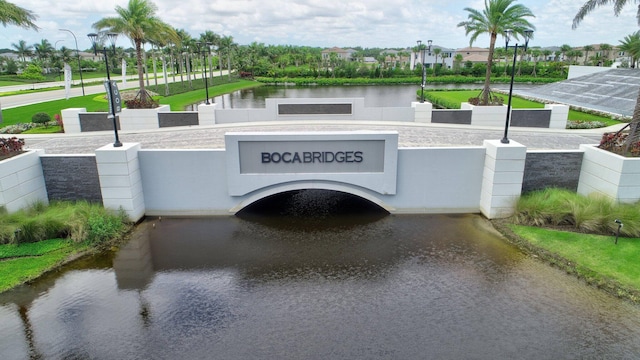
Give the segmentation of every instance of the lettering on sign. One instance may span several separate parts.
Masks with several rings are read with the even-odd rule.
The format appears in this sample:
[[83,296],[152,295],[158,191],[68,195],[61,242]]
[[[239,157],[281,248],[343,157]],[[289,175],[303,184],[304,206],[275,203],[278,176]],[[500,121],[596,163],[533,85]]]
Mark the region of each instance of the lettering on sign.
[[312,163],[330,163],[334,162],[339,163],[359,163],[363,162],[363,151],[344,151],[332,152],[328,151],[320,152],[314,152],[271,152],[261,152],[261,160],[263,164],[274,163],[303,163],[307,164]]
[[244,174],[272,174],[279,173],[283,174],[300,173],[379,173],[384,172],[384,164],[385,144],[384,140],[334,140],[326,141],[255,141],[239,142],[240,171]]

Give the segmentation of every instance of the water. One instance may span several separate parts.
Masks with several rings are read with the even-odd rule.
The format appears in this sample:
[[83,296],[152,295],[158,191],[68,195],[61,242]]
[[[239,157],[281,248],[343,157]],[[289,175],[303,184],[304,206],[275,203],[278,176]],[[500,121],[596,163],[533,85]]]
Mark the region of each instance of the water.
[[[293,194],[306,202],[280,207],[288,212],[284,217],[276,210],[269,215],[245,214],[241,217],[149,219],[139,227],[129,243],[117,253],[85,259],[30,286],[0,295],[0,359],[177,359],[577,359],[631,359],[640,358],[640,308],[614,298],[528,256],[507,243],[487,227],[486,220],[476,215],[387,215],[372,211],[355,215],[324,213],[312,216],[306,207],[318,197],[304,192]],[[323,208],[341,208],[346,203],[330,195]]]
[[[237,108],[265,108],[265,98],[364,98],[366,107],[409,107],[413,101],[417,101],[416,92],[421,87],[416,85],[379,85],[361,86],[264,86],[256,88],[242,90],[214,98],[213,102],[219,104],[218,108],[222,109]],[[484,84],[430,84],[424,89],[476,89],[480,90]],[[514,84],[514,89],[524,89],[534,87],[539,85],[521,84]],[[492,88],[508,90],[510,84],[494,84]]]

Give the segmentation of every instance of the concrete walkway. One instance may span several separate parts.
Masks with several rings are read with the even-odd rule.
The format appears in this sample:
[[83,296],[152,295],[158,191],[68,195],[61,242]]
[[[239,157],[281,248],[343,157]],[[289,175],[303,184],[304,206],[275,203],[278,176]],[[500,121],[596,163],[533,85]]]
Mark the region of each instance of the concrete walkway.
[[[435,124],[327,121],[291,122],[249,123],[226,125],[181,127],[165,128],[157,130],[129,132],[119,132],[120,141],[141,143],[143,149],[224,149],[224,134],[228,132],[350,131],[373,130],[371,131],[397,131],[399,135],[399,147],[440,147],[463,146],[482,146],[484,140],[497,140],[503,137],[503,129],[482,127]],[[511,128],[509,132],[509,139],[524,145],[531,150],[578,150],[580,144],[598,144],[604,132],[615,131],[621,127],[617,125],[612,128],[588,130],[562,130]],[[46,154],[93,154],[95,149],[114,142],[114,133],[110,131],[78,134],[19,135],[26,140],[27,149],[44,149]]]

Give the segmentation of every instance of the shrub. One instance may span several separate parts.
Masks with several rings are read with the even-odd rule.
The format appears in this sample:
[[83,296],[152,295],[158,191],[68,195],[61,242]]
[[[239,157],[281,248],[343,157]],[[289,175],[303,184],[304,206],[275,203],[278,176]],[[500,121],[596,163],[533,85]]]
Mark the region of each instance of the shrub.
[[0,138],[0,160],[6,158],[17,155],[23,151],[23,147],[25,143],[23,139],[19,139],[15,137],[9,138]]
[[51,116],[48,114],[44,112],[40,112],[35,114],[32,116],[32,122],[38,124],[45,124],[50,121],[51,121]]
[[56,238],[68,238],[78,243],[86,242],[94,246],[98,246],[107,241],[120,238],[129,229],[129,225],[124,214],[113,214],[100,205],[81,201],[79,202],[56,202],[49,205],[42,203],[37,203],[28,208],[12,214],[0,214],[0,244],[13,243],[36,242]]
[[598,195],[583,196],[571,191],[562,189],[547,189],[529,193],[521,197],[517,203],[514,218],[516,224],[535,226],[566,226],[581,232],[604,235],[610,235],[618,229],[614,219],[622,219],[624,226],[619,233],[623,236],[632,237],[640,237],[640,204],[624,204],[614,203],[611,199]]

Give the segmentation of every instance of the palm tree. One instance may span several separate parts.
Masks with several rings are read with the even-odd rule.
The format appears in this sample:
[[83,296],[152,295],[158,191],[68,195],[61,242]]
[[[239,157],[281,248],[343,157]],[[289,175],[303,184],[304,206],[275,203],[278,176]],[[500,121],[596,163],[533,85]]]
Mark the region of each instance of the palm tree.
[[12,46],[16,51],[18,55],[22,60],[23,66],[26,62],[26,57],[31,55],[32,53],[33,46],[32,45],[28,45],[25,40],[20,40],[17,44],[12,42]]
[[[632,2],[631,0],[588,0],[580,9],[573,19],[572,29],[575,29],[585,17],[587,15],[593,11],[597,6],[613,4],[614,9],[614,13],[617,17],[621,12],[624,6]],[[637,142],[640,134],[640,91],[639,91],[630,125],[630,133],[625,142],[625,152],[627,152],[633,142]],[[639,6],[636,16],[639,26],[640,24],[640,8]],[[633,0],[633,4],[640,2],[640,0]]]
[[[578,12],[575,16],[573,20],[572,28],[576,29],[582,20],[597,7],[602,5],[606,5],[613,4],[614,9],[614,13],[617,17],[620,14],[625,5],[632,3],[640,3],[640,0],[588,0],[582,6]],[[640,24],[640,8],[639,6],[636,16],[639,26]]]
[[225,36],[220,39],[219,46],[219,53],[220,51],[219,57],[223,52],[226,56],[227,60],[228,79],[230,82],[231,74],[231,59],[232,53],[237,44],[233,42],[233,36]]
[[43,68],[47,69],[47,61],[52,55],[55,50],[49,41],[43,38],[40,43],[37,43],[33,45],[35,55],[41,63]]
[[438,57],[441,52],[441,49],[439,48],[434,48],[433,52],[435,56],[434,66],[433,70],[434,74],[434,78],[437,74],[436,72],[438,61]]
[[0,0],[0,24],[1,22],[5,28],[8,25],[13,25],[25,28],[30,28],[34,30],[38,31],[39,28],[33,22],[38,17],[31,11],[23,8],[8,2],[4,0]]
[[605,62],[608,60],[609,60],[609,54],[612,49],[612,46],[606,43],[604,43],[599,45],[599,47]]
[[115,9],[119,16],[117,17],[107,17],[100,20],[93,24],[94,28],[99,31],[105,30],[111,32],[122,34],[129,38],[135,45],[139,83],[140,91],[139,89],[140,100],[144,103],[148,101],[148,95],[145,89],[143,73],[142,43],[147,39],[157,39],[164,38],[178,44],[179,39],[174,29],[160,19],[155,14],[157,10],[156,5],[146,0],[129,0],[127,7],[116,6]]
[[619,49],[624,52],[628,53],[631,58],[630,65],[633,68],[635,68],[636,63],[640,57],[640,31],[631,34],[624,37],[626,38],[620,41]]
[[491,71],[496,39],[498,34],[503,34],[508,30],[512,30],[515,36],[524,35],[525,30],[534,29],[536,28],[525,18],[530,17],[535,17],[528,8],[520,4],[513,4],[516,0],[485,0],[485,8],[481,11],[470,8],[463,9],[468,12],[468,20],[460,23],[456,26],[465,28],[466,35],[471,34],[470,45],[482,34],[486,33],[490,35],[490,44],[486,70],[485,82],[481,94],[480,105],[490,105],[490,83]]
[[594,50],[594,47],[590,45],[586,45],[583,47],[585,60],[584,61],[584,65],[587,65],[588,58],[589,52]]
[[[37,31],[39,29],[33,22],[38,17],[31,11],[15,5],[4,0],[0,0],[0,22],[5,27],[8,25],[13,25],[25,28],[30,28]],[[3,121],[1,109],[0,107],[0,124]],[[24,54],[23,56],[23,64],[24,62]],[[18,43],[24,42],[22,40]],[[11,45],[15,47],[15,44]],[[26,41],[24,45],[26,46]]]

